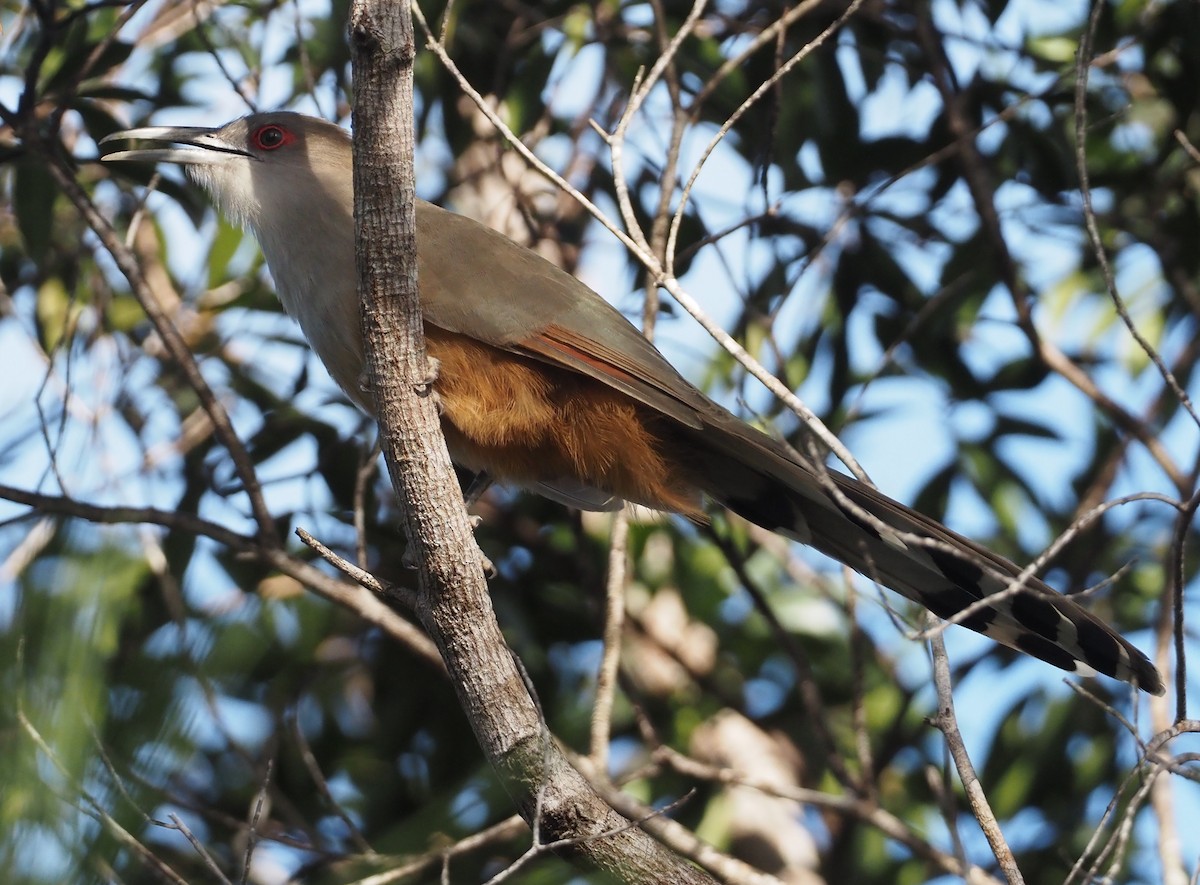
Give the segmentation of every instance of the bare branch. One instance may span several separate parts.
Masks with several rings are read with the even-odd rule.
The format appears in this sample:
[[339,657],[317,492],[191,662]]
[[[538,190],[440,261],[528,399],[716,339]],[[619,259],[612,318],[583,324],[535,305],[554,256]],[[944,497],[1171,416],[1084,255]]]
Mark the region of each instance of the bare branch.
[[35,507],[40,511],[75,517],[102,524],[144,523],[164,526],[211,538],[240,553],[258,558],[308,586],[322,596],[354,611],[365,620],[378,626],[418,655],[440,668],[440,658],[431,642],[410,623],[402,619],[383,602],[365,589],[340,582],[309,564],[296,559],[279,547],[263,545],[259,540],[246,537],[219,525],[184,512],[134,507],[103,507],[0,485],[0,498]]
[[1084,31],[1077,56],[1074,104],[1076,171],[1079,177],[1085,227],[1095,257],[1099,265],[1106,289],[1120,318],[1130,335],[1159,371],[1164,381],[1196,424],[1200,426],[1200,420],[1189,397],[1157,351],[1141,333],[1134,322],[1117,288],[1112,268],[1102,240],[1093,204],[1087,158],[1087,133],[1088,119],[1086,99],[1093,41],[1103,8],[1101,3],[1095,3],[1087,27]]
[[938,713],[931,721],[943,734],[968,799],[969,804],[1009,885],[1018,885],[1025,882],[992,810],[962,740],[955,715],[949,664],[942,636],[935,636],[932,640],[935,682],[938,698]]
[[47,168],[129,281],[133,292],[162,340],[169,354],[196,393],[214,426],[218,437],[229,453],[249,501],[259,531],[265,543],[278,544],[274,523],[266,504],[253,462],[237,435],[226,411],[202,375],[192,355],[170,318],[163,312],[147,286],[138,263],[88,196],[78,184],[70,170],[56,152],[48,151]]
[[598,771],[607,770],[610,725],[624,630],[624,602],[628,531],[628,515],[625,509],[613,516],[610,544],[608,578],[606,584],[606,609],[603,640],[603,655],[597,677],[596,694],[591,721],[590,758]]

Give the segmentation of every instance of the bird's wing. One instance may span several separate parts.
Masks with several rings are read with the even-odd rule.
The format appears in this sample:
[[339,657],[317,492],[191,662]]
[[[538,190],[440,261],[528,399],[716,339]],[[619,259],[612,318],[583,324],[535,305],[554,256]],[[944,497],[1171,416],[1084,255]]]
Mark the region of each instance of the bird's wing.
[[[496,347],[590,376],[694,429],[702,426],[698,414],[712,407],[710,401],[676,371],[647,339],[619,312],[572,275],[480,223],[419,200],[417,207],[417,236],[421,245],[418,275],[424,320],[438,328],[462,334]],[[486,280],[471,270],[480,266],[480,255],[493,255]],[[474,256],[470,263],[458,259],[464,253]]]

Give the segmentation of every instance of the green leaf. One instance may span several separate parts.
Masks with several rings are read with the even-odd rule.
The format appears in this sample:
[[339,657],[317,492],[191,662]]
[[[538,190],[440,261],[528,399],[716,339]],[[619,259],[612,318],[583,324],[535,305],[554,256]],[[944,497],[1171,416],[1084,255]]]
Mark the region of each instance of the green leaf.
[[69,327],[69,320],[72,308],[71,300],[60,278],[52,277],[39,288],[36,307],[40,344],[48,354],[57,349]]
[[38,161],[30,160],[17,164],[14,174],[13,187],[13,208],[17,219],[17,223],[30,258],[37,264],[44,262],[51,240],[55,206],[59,191],[45,165]]

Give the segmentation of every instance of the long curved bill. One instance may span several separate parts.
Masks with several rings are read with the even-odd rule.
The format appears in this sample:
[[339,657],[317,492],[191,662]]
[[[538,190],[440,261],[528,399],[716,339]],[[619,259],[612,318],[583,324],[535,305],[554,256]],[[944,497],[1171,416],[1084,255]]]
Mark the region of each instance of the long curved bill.
[[200,165],[221,163],[228,154],[251,157],[250,153],[222,138],[218,129],[199,127],[145,127],[113,133],[104,138],[98,143],[102,146],[118,141],[142,141],[156,143],[162,146],[119,150],[107,153],[100,157],[102,162],[165,162]]

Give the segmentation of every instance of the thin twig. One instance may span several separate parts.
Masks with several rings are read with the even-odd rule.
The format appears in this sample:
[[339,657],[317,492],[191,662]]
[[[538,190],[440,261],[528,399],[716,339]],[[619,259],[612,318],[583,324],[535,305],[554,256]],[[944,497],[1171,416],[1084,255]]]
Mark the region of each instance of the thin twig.
[[183,835],[203,862],[204,866],[213,877],[222,885],[232,885],[231,881],[224,874],[210,853],[199,839],[176,813],[172,812],[167,815],[172,824],[165,829],[174,829]]
[[[638,821],[640,827],[677,853],[687,858],[723,881],[740,885],[782,885],[779,879],[755,869],[743,862],[720,851],[702,840],[686,827],[646,806],[611,783],[604,774],[593,769],[587,759],[580,758],[575,761],[591,784],[610,806],[625,817]],[[673,807],[688,799],[686,795],[669,806]]]
[[354,495],[354,523],[356,539],[356,558],[358,566],[364,570],[368,567],[366,527],[366,509],[365,504],[367,492],[378,473],[378,461],[381,451],[377,434],[368,451],[364,446],[355,476]]
[[1096,2],[1093,6],[1088,25],[1084,30],[1077,55],[1074,103],[1075,129],[1075,157],[1085,228],[1108,293],[1120,318],[1130,335],[1158,370],[1160,375],[1196,425],[1200,427],[1200,420],[1189,397],[1157,351],[1141,333],[1134,322],[1118,290],[1110,262],[1099,229],[1092,199],[1087,159],[1087,131],[1088,119],[1086,101],[1090,60],[1095,33],[1106,4]]
[[609,545],[608,574],[606,585],[606,610],[603,639],[603,654],[597,676],[596,695],[591,717],[590,757],[599,771],[607,770],[612,710],[616,686],[624,628],[627,550],[629,524],[627,510],[623,509],[614,515]]
[[846,795],[841,796],[813,789],[778,783],[728,768],[715,766],[692,759],[665,745],[659,745],[654,752],[655,760],[686,776],[719,783],[749,787],[768,795],[827,810],[861,821],[876,828],[886,837],[906,847],[916,856],[936,866],[947,874],[964,878],[970,885],[996,885],[997,881],[982,868],[972,864],[964,867],[961,859],[942,851],[920,835],[913,826],[880,807],[872,800]]
[[0,498],[34,507],[40,512],[75,517],[102,524],[151,524],[178,529],[215,540],[236,552],[262,561],[311,588],[314,592],[356,613],[366,621],[375,625],[440,671],[445,670],[440,655],[431,640],[415,626],[402,618],[381,599],[362,587],[343,582],[296,558],[282,548],[263,544],[259,540],[239,534],[225,527],[184,512],[141,507],[107,507],[83,503],[62,497],[27,491],[0,484]]
[[971,123],[962,106],[945,48],[937,36],[928,5],[918,5],[916,18],[918,39],[933,64],[933,82],[940,95],[958,159],[962,166],[964,178],[984,231],[996,257],[997,271],[1001,281],[1009,293],[1017,318],[1017,324],[1044,366],[1051,372],[1060,376],[1086,396],[1123,431],[1138,440],[1178,489],[1186,488],[1185,479],[1164,443],[1152,429],[1102,391],[1093,378],[1055,345],[1041,335],[1033,319],[1030,292],[1022,280],[1004,234],[996,204],[996,190],[975,137],[977,130]]
[[[82,784],[76,783],[74,778],[41,733],[28,718],[18,696],[16,714],[17,722],[46,758],[65,779],[73,784],[77,794],[86,805],[81,809],[101,823],[113,838],[141,862],[161,878],[176,885],[188,885],[187,880],[177,873],[164,861],[116,821]],[[19,646],[18,657],[22,656],[23,647]]]
[[343,558],[323,544],[302,527],[297,527],[296,534],[302,542],[341,572],[376,595],[400,599],[410,606],[415,606],[415,598],[409,591],[396,585],[381,581],[372,574]]
[[297,715],[293,711],[287,716],[292,726],[291,730],[303,763],[318,791],[327,804],[341,820],[346,829],[350,839],[361,854],[369,858],[376,856],[376,853],[344,807],[335,798],[306,737]]
[[949,664],[943,638],[936,635],[932,640],[934,674],[938,700],[938,714],[929,721],[943,733],[973,814],[986,838],[1009,885],[1018,885],[1024,881],[1011,850],[1006,841],[967,752],[956,720]]
[[1081,531],[1112,509],[1139,501],[1155,501],[1179,509],[1179,502],[1163,494],[1152,492],[1140,492],[1102,503],[1079,517],[1066,529],[1037,557],[1014,578],[1004,575],[998,576],[1008,582],[1003,590],[987,595],[946,619],[942,620],[914,635],[916,639],[925,640],[941,634],[952,624],[960,624],[981,611],[989,608],[1022,592],[1044,592],[1029,586],[1029,582]]
[[172,359],[179,368],[213,423],[217,436],[228,452],[250,504],[259,533],[265,544],[280,544],[271,513],[266,505],[253,461],[234,429],[227,412],[206,381],[179,331],[154,298],[133,255],[123,244],[110,224],[79,185],[71,171],[56,151],[47,151],[47,167],[51,174],[130,283],[131,290],[146,313]]
[[520,816],[514,815],[479,832],[459,840],[449,847],[432,850],[391,870],[357,879],[346,885],[387,885],[421,875],[437,865],[441,866],[444,874],[448,874],[449,865],[451,860],[481,849],[492,847],[504,842],[508,842],[529,831],[528,826]]

